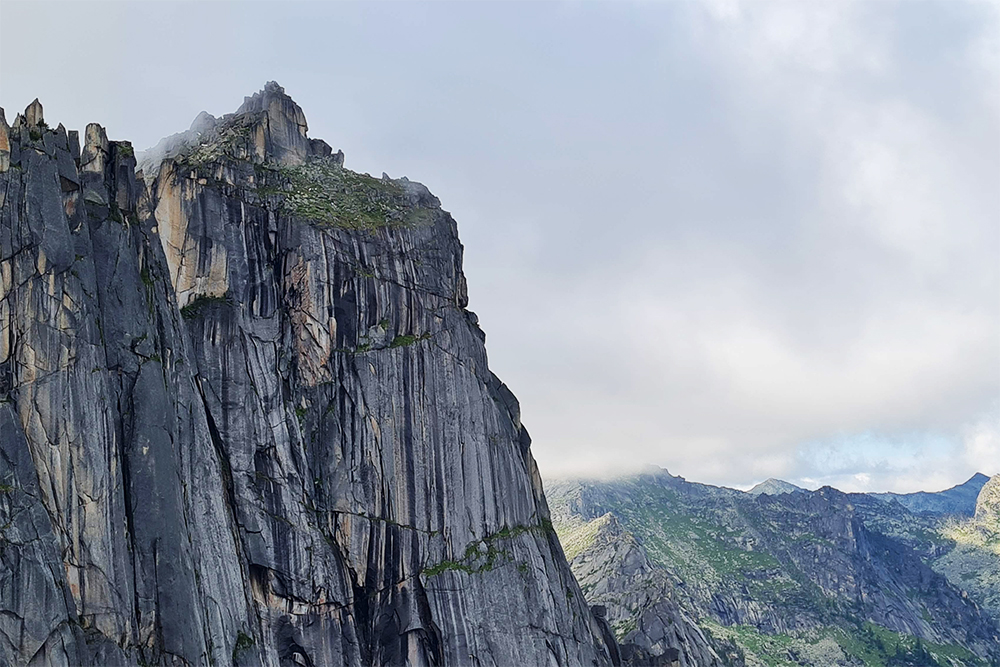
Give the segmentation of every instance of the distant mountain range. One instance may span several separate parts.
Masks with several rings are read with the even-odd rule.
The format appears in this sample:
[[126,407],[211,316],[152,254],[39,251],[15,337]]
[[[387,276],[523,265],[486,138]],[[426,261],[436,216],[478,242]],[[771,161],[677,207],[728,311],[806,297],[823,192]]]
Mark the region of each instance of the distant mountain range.
[[[648,469],[641,474],[614,480],[579,480],[546,483],[553,520],[571,566],[590,605],[600,605],[624,650],[634,647],[635,655],[658,655],[675,648],[682,667],[764,665],[917,665],[1000,665],[1000,477],[975,476],[963,485],[935,494],[846,494],[829,487],[810,492],[784,481],[770,479],[745,492],[689,482],[662,469]],[[967,506],[970,489],[979,496],[979,509]]]
[[869,494],[884,500],[895,500],[903,505],[912,512],[924,514],[946,514],[967,516],[971,517],[975,513],[978,495],[983,486],[989,481],[989,477],[981,473],[977,473],[964,483],[939,492],[919,492],[906,494],[886,493],[877,493]]
[[[895,500],[912,512],[922,514],[967,516],[971,517],[975,513],[977,500],[980,490],[990,479],[986,474],[977,473],[964,483],[939,492],[919,492],[903,494],[889,492],[881,493],[869,493],[868,495],[887,501]],[[807,490],[786,481],[774,478],[770,478],[751,488],[748,493],[755,496],[760,494],[777,495],[784,493],[802,492]]]

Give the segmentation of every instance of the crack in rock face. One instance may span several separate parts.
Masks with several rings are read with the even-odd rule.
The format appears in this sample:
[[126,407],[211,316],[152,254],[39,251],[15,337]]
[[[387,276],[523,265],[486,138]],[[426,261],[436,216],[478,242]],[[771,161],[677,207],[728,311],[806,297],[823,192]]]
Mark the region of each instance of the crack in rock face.
[[355,174],[324,140],[310,138],[304,113],[279,85],[270,83],[231,115],[198,117],[190,129],[139,155],[92,123],[82,135],[47,125],[37,100],[10,124],[0,114],[0,665],[605,665],[619,660],[580,593],[553,530],[517,400],[488,369],[483,334],[468,302],[456,223],[426,187],[412,181]]

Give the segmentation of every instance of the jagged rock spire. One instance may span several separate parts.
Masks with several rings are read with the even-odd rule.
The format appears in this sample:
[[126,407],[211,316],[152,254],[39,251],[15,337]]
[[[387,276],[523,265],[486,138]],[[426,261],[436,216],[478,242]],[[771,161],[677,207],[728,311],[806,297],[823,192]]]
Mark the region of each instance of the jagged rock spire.
[[246,98],[236,113],[236,116],[259,113],[264,115],[265,121],[261,129],[254,134],[258,156],[265,159],[269,158],[283,165],[295,165],[303,163],[310,152],[310,143],[307,136],[308,126],[304,113],[297,103],[285,93],[283,88],[272,80],[266,84],[264,89]]
[[0,107],[0,173],[7,171],[9,167],[10,161],[9,127],[5,118],[5,113],[2,107]]
[[25,110],[25,117],[28,127],[32,128],[44,123],[43,112],[43,107],[38,98],[35,99]]
[[154,147],[143,153],[138,160],[139,167],[150,177],[154,176],[163,161],[185,153],[200,144],[211,145],[220,141],[230,141],[235,136],[240,136],[237,157],[262,162],[271,162],[286,166],[300,166],[311,156],[331,158],[343,165],[343,152],[334,153],[325,140],[308,138],[308,126],[305,115],[297,103],[285,93],[280,85],[273,81],[267,83],[261,91],[244,98],[243,104],[234,112],[217,118],[204,111],[198,114],[187,131],[164,138]]

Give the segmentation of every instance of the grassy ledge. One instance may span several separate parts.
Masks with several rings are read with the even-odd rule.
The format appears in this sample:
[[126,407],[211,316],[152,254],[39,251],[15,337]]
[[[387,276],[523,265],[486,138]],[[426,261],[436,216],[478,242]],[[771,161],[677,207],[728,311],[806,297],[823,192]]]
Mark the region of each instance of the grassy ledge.
[[[449,571],[457,571],[473,574],[491,571],[513,560],[513,553],[500,547],[497,543],[503,540],[509,540],[526,533],[534,533],[549,534],[554,532],[551,522],[544,519],[537,524],[506,527],[497,532],[468,544],[462,557],[457,560],[445,560],[435,565],[422,569],[422,574],[428,578]],[[519,571],[525,571],[519,567]]]
[[193,319],[198,317],[203,313],[205,309],[218,304],[231,304],[228,295],[216,296],[209,296],[199,295],[188,305],[180,309],[181,316],[186,319]]

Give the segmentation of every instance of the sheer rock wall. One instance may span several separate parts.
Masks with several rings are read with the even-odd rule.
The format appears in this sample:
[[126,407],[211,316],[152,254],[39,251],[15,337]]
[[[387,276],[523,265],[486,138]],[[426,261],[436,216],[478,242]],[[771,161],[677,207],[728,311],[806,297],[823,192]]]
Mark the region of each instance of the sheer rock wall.
[[609,665],[612,654],[573,577],[554,533],[515,397],[488,369],[483,335],[468,305],[456,224],[427,189],[417,183],[350,173],[325,142],[308,138],[305,115],[277,84],[270,84],[232,115],[198,118],[191,130],[162,144],[137,176],[133,149],[90,124],[81,149],[76,133],[45,126],[40,103],[0,128],[0,664],[453,665]]

